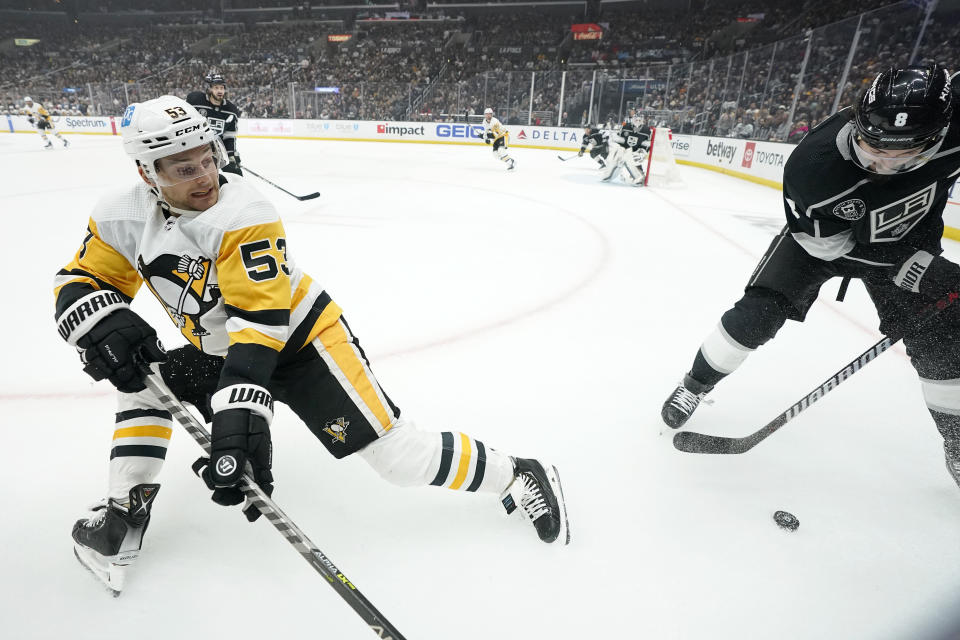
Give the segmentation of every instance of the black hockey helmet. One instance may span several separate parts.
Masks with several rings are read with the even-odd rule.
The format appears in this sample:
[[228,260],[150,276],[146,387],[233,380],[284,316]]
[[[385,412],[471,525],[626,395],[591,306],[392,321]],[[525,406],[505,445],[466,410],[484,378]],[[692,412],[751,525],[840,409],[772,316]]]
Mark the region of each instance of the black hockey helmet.
[[208,86],[221,85],[226,86],[225,80],[222,73],[212,70],[204,77],[204,81]]
[[870,86],[861,95],[854,108],[854,123],[858,137],[873,148],[890,151],[930,147],[943,139],[952,116],[952,102],[950,74],[943,66],[937,64],[928,66],[910,66],[902,68],[891,68],[879,74]]

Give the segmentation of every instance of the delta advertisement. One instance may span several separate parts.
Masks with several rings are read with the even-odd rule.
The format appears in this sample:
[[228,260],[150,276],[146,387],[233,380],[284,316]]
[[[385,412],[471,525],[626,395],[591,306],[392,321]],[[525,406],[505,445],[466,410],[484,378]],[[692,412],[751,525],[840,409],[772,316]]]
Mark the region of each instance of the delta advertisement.
[[[458,123],[240,118],[239,135],[248,138],[271,138],[472,145],[483,145],[483,127],[479,124]],[[795,146],[781,143],[677,134],[671,134],[670,144],[677,163],[709,169],[776,188],[781,187],[784,164]],[[583,129],[518,125],[508,125],[510,147],[567,151],[579,151]],[[120,117],[104,117],[60,116],[52,118],[57,131],[69,134],[120,135]],[[25,115],[0,116],[0,133],[29,133],[37,131]],[[960,230],[960,187],[954,187],[944,214],[946,225]],[[960,231],[956,231],[956,239],[960,240]]]

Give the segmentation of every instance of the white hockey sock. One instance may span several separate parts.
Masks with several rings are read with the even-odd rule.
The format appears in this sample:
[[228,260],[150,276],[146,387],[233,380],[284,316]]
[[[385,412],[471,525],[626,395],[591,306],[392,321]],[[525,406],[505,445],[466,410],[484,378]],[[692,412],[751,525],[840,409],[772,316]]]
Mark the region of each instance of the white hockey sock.
[[161,470],[172,433],[172,418],[169,412],[151,405],[157,401],[144,391],[136,394],[119,393],[118,408],[109,465],[109,497],[123,504],[129,500],[129,490],[135,485],[153,482]]
[[433,485],[461,491],[499,493],[513,480],[513,464],[509,457],[487,447],[481,442],[459,432],[428,432],[416,430],[416,426],[402,419],[386,434],[360,451],[359,455],[385,479],[394,484],[403,487]]
[[700,348],[700,352],[708,364],[717,371],[726,375],[733,372],[754,350],[740,344],[729,335],[719,322],[717,327],[705,340]]

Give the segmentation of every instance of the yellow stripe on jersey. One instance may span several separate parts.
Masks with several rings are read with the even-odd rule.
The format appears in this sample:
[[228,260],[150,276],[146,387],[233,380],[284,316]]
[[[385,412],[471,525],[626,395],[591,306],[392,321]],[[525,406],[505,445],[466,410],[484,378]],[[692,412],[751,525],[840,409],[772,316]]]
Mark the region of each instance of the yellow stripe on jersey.
[[270,348],[279,351],[283,349],[285,342],[278,340],[252,328],[246,328],[240,331],[229,332],[230,342],[231,347],[234,343],[255,344],[259,344]]
[[320,335],[323,331],[337,323],[342,315],[342,310],[336,303],[331,300],[324,309],[311,329],[306,340],[297,349],[301,349]]
[[81,247],[72,260],[55,279],[55,296],[59,296],[61,289],[65,286],[73,283],[92,284],[97,290],[102,288],[97,279],[115,288],[128,297],[133,298],[141,286],[142,281],[136,269],[128,262],[126,258],[101,238],[96,224],[91,217],[88,226],[88,232]]
[[453,481],[449,486],[450,489],[455,490],[459,489],[465,480],[469,471],[472,451],[469,437],[460,432],[461,446],[461,454],[456,475]]
[[158,425],[144,425],[131,427],[119,428],[114,431],[113,439],[133,437],[153,437],[171,440],[172,428]]
[[309,292],[310,286],[313,282],[312,278],[307,274],[303,274],[292,296],[290,308],[292,312],[298,307],[304,298]]
[[[332,360],[331,372],[337,377],[350,395],[350,386],[365,406],[358,406],[369,418],[374,417],[384,432],[393,427],[393,414],[380,399],[379,387],[365,363],[358,355],[341,321],[319,332],[318,338],[326,350],[321,355]],[[353,401],[358,402],[355,396]]]

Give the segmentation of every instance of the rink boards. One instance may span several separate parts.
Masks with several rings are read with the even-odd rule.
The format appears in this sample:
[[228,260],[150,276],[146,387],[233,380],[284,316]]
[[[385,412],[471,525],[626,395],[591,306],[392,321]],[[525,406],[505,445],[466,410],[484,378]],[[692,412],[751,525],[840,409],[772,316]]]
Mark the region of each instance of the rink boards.
[[[239,125],[239,137],[309,140],[353,141],[425,144],[482,145],[483,126],[477,124],[457,123],[241,118]],[[783,167],[796,145],[781,143],[716,137],[672,134],[671,145],[678,163],[707,169],[774,188],[782,188]],[[510,147],[552,150],[569,152],[579,150],[582,140],[582,129],[578,127],[554,127],[510,125]],[[64,133],[94,135],[119,135],[119,118],[110,116],[100,117],[62,116],[54,119],[56,129]],[[945,236],[960,241],[960,203],[950,200],[944,213],[946,225]],[[25,116],[8,116],[0,129],[3,133],[27,133],[36,131]]]

